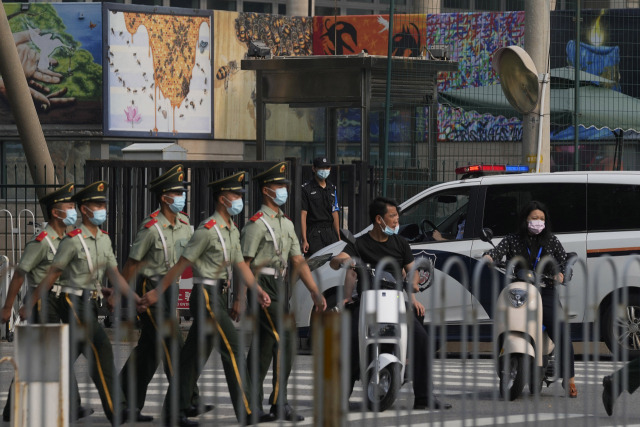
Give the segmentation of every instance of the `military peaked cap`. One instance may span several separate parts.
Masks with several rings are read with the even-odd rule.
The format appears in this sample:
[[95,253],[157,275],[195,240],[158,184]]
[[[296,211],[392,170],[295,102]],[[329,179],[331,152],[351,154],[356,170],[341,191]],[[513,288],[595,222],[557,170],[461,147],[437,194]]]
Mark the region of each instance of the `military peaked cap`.
[[76,193],[72,200],[79,204],[89,202],[107,202],[107,194],[108,184],[104,181],[97,181],[88,185],[84,188]]
[[262,185],[272,183],[281,184],[288,184],[291,182],[286,178],[286,174],[288,166],[286,162],[281,162],[252,178],[257,181]]
[[224,191],[230,191],[238,193],[245,193],[246,191],[244,187],[245,183],[245,178],[247,173],[245,171],[241,171],[234,174],[230,176],[212,182],[208,184],[214,194]]
[[72,202],[73,197],[74,183],[71,182],[66,184],[58,189],[52,192],[47,194],[40,199],[40,203],[46,206],[46,207],[50,207],[57,203]]
[[149,183],[149,190],[154,192],[161,193],[172,191],[184,191],[189,182],[184,181],[185,175],[185,171],[183,165],[179,164],[173,167]]

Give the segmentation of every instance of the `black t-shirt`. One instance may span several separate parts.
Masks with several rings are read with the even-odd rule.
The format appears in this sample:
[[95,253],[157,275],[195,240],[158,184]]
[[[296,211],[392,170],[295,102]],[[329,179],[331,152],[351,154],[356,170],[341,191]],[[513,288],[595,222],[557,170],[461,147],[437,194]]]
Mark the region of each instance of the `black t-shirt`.
[[[385,242],[379,242],[373,239],[368,232],[356,239],[357,254],[350,243],[345,246],[344,252],[353,258],[358,257],[365,263],[370,264],[373,268],[384,257],[388,256],[394,259],[401,271],[407,265],[415,260],[408,242],[403,237],[396,235],[389,236],[389,239]],[[393,269],[388,269],[389,272],[393,273]]]

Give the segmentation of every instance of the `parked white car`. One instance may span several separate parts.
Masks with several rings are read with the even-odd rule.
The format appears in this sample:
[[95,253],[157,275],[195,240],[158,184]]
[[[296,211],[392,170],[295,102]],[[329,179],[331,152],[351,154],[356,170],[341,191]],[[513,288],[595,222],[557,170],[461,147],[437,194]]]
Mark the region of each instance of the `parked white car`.
[[[613,352],[614,347],[631,350],[629,357],[640,356],[640,256],[640,174],[636,172],[566,172],[568,173],[506,174],[463,179],[434,186],[401,203],[400,234],[409,240],[414,256],[430,257],[435,263],[433,286],[417,296],[427,309],[425,324],[433,322],[441,326],[446,323],[448,339],[459,339],[463,328],[478,323],[485,338],[489,339],[495,300],[489,273],[483,275],[479,286],[472,287],[472,274],[483,253],[491,247],[480,239],[482,227],[493,229],[495,245],[507,234],[516,231],[518,214],[523,206],[532,200],[542,201],[549,208],[552,228],[567,252],[576,252],[580,258],[569,286],[560,288],[563,307],[567,308],[573,334],[583,331],[593,334],[600,328],[600,337]],[[298,280],[293,289],[291,304],[300,334],[308,334],[313,306],[307,289]],[[333,271],[327,263],[313,272],[319,286],[330,306],[337,303],[338,287],[343,286],[344,271]],[[341,252],[345,243],[338,242],[317,253],[314,257]],[[435,227],[447,240],[435,241],[431,235]],[[444,271],[448,260],[453,258],[459,260]],[[499,289],[504,285],[500,278]]]

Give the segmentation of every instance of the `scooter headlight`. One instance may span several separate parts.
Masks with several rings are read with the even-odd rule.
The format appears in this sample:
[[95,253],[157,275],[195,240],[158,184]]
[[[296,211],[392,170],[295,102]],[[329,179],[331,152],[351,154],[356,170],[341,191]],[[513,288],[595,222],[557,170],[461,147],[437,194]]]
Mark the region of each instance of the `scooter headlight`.
[[509,302],[513,307],[518,308],[522,306],[527,302],[528,294],[527,290],[517,289],[513,289],[506,293]]
[[373,325],[368,327],[368,337],[393,337],[399,335],[397,332],[397,324],[379,324]]

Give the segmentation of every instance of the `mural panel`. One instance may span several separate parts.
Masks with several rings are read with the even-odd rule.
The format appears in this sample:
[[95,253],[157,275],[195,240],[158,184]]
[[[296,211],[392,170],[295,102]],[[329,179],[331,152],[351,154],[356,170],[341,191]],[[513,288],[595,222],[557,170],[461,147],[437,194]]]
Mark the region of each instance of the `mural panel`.
[[[27,4],[5,3],[4,7],[9,19],[9,23],[41,124],[88,125],[98,125],[102,123],[102,25],[100,4],[67,4],[55,3],[51,4],[31,3]],[[0,77],[0,124],[15,124],[8,102],[4,82]]]
[[[255,88],[256,76],[254,71],[242,71],[240,67],[251,41],[262,41],[269,47],[274,56],[304,56],[312,54],[312,30],[311,19],[306,17],[287,17],[276,15],[215,11],[214,16],[215,27],[214,48],[214,68],[216,72],[214,82],[214,121],[215,137],[219,139],[252,140],[256,139],[255,128]],[[310,118],[311,110],[290,108],[286,105],[269,105],[266,112],[267,122],[267,138],[274,140],[309,141],[313,140],[313,131]]]
[[[365,52],[371,55],[387,55],[388,49],[389,15],[368,15],[366,16],[317,16],[313,18],[313,37],[314,55],[350,55]],[[412,15],[395,15],[393,29],[392,56],[418,57],[422,54],[425,44],[425,29],[426,23],[424,14],[414,14]]]
[[211,40],[212,18],[211,12],[171,8],[128,7],[119,5],[105,5],[105,35],[108,66],[104,72],[107,97],[107,106],[105,114],[105,134],[154,137],[199,138],[212,138],[212,104],[211,87],[212,83]]

